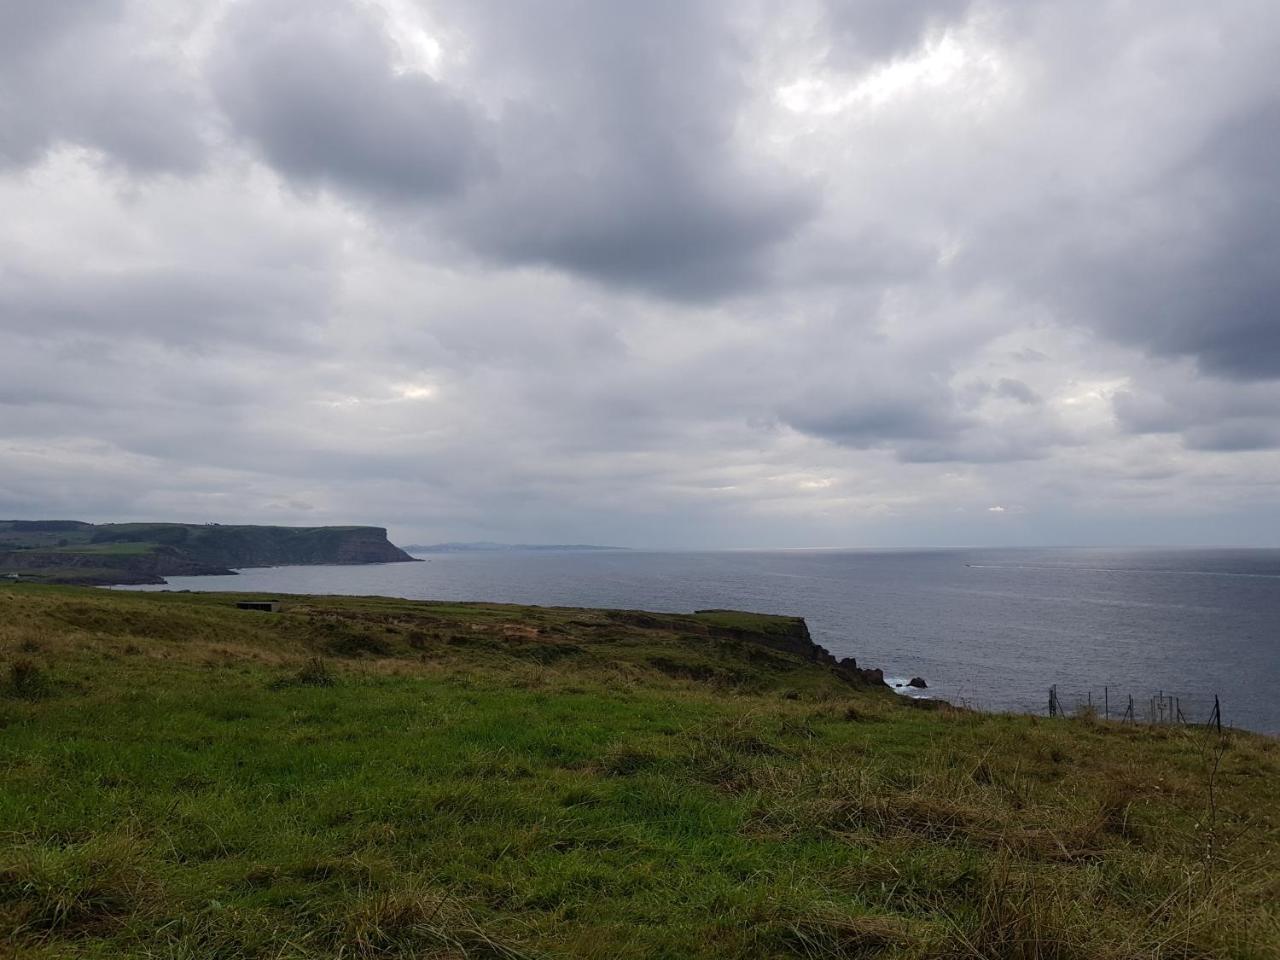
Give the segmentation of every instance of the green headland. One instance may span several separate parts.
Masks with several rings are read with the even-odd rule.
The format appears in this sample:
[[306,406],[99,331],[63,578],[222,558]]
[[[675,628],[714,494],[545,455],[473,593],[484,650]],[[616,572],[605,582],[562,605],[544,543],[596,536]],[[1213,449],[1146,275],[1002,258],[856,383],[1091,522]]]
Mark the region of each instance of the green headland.
[[1238,731],[985,714],[900,698],[812,645],[801,620],[723,612],[680,615],[354,598],[283,597],[280,613],[237,610],[233,594],[131,594],[20,583],[0,586],[0,955],[28,958],[870,958],[1150,958],[1272,960],[1280,955],[1280,742]]
[[91,585],[163,583],[166,576],[230,574],[231,568],[303,564],[356,564],[410,561],[415,559],[389,542],[384,528],[353,526],[291,527],[244,525],[157,523],[92,524],[73,520],[19,521],[0,521],[0,577],[34,582]]

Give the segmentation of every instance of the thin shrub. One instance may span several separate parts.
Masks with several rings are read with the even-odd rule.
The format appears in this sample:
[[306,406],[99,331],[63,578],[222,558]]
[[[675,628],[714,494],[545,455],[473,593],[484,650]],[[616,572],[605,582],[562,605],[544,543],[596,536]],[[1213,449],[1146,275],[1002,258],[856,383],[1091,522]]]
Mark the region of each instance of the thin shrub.
[[280,689],[299,686],[314,687],[331,687],[335,685],[337,680],[336,676],[324,659],[319,657],[312,657],[307,659],[299,669],[290,675],[278,678],[270,683],[271,689]]

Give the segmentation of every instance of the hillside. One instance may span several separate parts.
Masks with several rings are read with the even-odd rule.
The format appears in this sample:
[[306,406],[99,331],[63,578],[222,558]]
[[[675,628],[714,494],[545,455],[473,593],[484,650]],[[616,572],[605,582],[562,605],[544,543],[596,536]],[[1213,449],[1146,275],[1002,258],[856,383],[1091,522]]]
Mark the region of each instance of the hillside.
[[227,574],[234,568],[294,564],[356,564],[409,561],[414,559],[389,542],[384,528],[355,526],[311,527],[159,523],[91,524],[78,521],[0,521],[0,575],[51,583],[99,585],[161,583],[165,576]]
[[719,611],[681,615],[355,598],[285,597],[280,614],[237,610],[231,595],[121,593],[19,584],[0,587],[0,949],[25,958],[743,958],[1183,958],[1275,959],[1280,948],[1280,743],[1241,732],[982,714],[901,698],[812,645],[802,620]]

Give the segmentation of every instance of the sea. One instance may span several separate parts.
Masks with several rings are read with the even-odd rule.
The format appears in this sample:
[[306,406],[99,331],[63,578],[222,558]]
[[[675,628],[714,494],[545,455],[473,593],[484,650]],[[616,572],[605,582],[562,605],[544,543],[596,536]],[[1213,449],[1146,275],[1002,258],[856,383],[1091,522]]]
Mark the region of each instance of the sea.
[[235,576],[177,577],[150,589],[394,596],[430,600],[478,600],[554,606],[588,606],[675,612],[727,608],[805,617],[814,639],[839,657],[853,656],[861,666],[881,668],[893,684],[918,676],[929,685],[922,691],[899,690],[987,710],[1047,713],[1051,687],[1067,711],[1089,705],[1116,718],[1131,708],[1138,721],[1171,713],[1193,723],[1208,721],[1217,697],[1224,723],[1280,735],[1280,549],[1058,549],[888,549],[689,552],[512,550],[422,554],[422,562],[363,566],[305,566],[245,569]]

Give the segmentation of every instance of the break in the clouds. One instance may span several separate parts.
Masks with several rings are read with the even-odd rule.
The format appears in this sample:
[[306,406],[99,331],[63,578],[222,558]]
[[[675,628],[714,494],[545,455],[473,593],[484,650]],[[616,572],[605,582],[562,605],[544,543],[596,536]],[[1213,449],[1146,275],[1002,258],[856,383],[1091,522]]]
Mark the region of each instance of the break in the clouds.
[[587,540],[659,546],[987,542],[1272,542],[1280,525],[1280,102],[1272,67],[1280,48],[1280,9],[1268,0],[1059,3],[1004,0],[803,0],[799,3],[355,0],[83,0],[54,4],[0,1],[0,516],[386,523],[403,539]]

